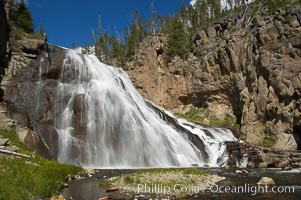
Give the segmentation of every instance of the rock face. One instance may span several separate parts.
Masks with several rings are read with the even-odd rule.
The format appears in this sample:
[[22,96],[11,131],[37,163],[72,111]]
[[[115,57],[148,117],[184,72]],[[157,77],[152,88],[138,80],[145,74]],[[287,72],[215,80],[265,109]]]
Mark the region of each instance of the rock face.
[[[8,64],[8,48],[7,50],[9,38],[8,19],[8,15],[6,14],[8,9],[7,8],[7,4],[4,3],[3,0],[0,0],[0,28],[1,26],[0,33],[0,82],[2,79],[3,74],[4,76],[4,71]],[[2,90],[0,93],[0,99],[2,98],[3,94]]]
[[190,105],[206,109],[215,114],[215,117],[222,120],[228,116],[234,116],[240,125],[241,138],[254,145],[262,145],[279,149],[301,149],[301,39],[301,10],[300,6],[280,8],[270,16],[264,8],[254,6],[237,15],[216,23],[211,27],[200,31],[191,39],[193,52],[186,61],[176,56],[171,63],[167,64],[163,61],[164,53],[167,46],[166,38],[159,36],[150,37],[143,41],[137,54],[137,60],[128,64],[129,74],[133,82],[144,97],[167,109],[177,112],[185,111],[185,106]]
[[[9,64],[1,83],[1,87],[4,92],[3,98],[11,118],[15,121],[18,126],[16,129],[19,139],[24,142],[27,147],[48,158],[56,158],[57,152],[58,136],[56,131],[52,126],[55,122],[55,116],[54,107],[56,104],[56,90],[65,54],[65,50],[61,48],[50,46],[47,49],[44,41],[37,39],[31,39],[23,36],[21,39],[11,42],[10,47],[12,52]],[[47,53],[46,49],[50,50]]]

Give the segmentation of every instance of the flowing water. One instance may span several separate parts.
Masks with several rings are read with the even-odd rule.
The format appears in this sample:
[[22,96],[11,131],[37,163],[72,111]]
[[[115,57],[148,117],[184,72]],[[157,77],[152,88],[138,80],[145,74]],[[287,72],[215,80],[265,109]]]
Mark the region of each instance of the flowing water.
[[[189,166],[193,164],[215,166],[223,165],[227,157],[223,154],[226,148],[224,142],[236,140],[232,133],[228,129],[214,128],[207,128],[182,120],[178,120],[171,115],[146,101],[142,97],[134,87],[126,73],[121,69],[102,64],[94,55],[80,55],[71,50],[66,50],[67,52],[60,77],[60,83],[57,89],[58,97],[56,104],[56,128],[59,134],[58,161],[76,164],[83,166],[98,168],[123,168]],[[172,124],[162,118],[162,113],[167,117],[173,120]]]

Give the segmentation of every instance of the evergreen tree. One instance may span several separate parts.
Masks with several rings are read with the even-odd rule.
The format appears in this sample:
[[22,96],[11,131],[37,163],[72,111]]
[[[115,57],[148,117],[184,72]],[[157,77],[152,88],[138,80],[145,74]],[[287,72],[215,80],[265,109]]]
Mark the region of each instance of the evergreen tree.
[[131,21],[131,24],[129,28],[128,27],[126,31],[127,47],[127,54],[129,57],[134,56],[135,56],[136,49],[138,48],[139,44],[143,39],[146,35],[146,32],[143,25],[143,21],[141,16],[139,12],[137,10],[136,12],[135,17],[136,18]]
[[210,0],[209,3],[210,8],[211,12],[211,16],[212,18],[216,18],[220,17],[221,13],[221,5],[220,0]]
[[181,5],[181,9],[180,13],[182,22],[183,20],[184,28],[185,32],[188,34],[189,25],[190,21],[189,23],[188,12],[188,10],[184,2],[182,0]]
[[109,40],[110,38],[108,34],[104,32],[102,25],[101,18],[99,18],[98,36],[98,37],[95,42],[95,54],[98,59],[103,62],[107,62],[110,57]]
[[135,55],[135,51],[137,47],[139,42],[138,39],[138,31],[136,25],[134,21],[132,21],[129,32],[128,31],[127,38],[127,46],[128,44],[127,54],[128,56],[132,56]]
[[168,29],[171,19],[169,16],[161,16],[159,15],[157,16],[158,20],[158,34],[163,34],[167,32],[168,30]]
[[123,66],[125,64],[126,60],[126,48],[124,43],[120,40],[119,35],[118,33],[116,38],[115,36],[112,36],[110,42],[112,46],[112,58],[114,58],[118,63],[118,65]]
[[71,47],[71,49],[76,49],[77,47],[77,46],[75,42],[72,42]]
[[44,38],[45,40],[44,35],[45,33],[44,28],[42,24],[40,24],[39,28],[38,35],[40,38]]
[[18,6],[16,13],[16,18],[15,23],[17,27],[22,29],[27,33],[31,33],[31,35],[34,31],[34,28],[32,20],[31,13],[27,7],[26,6],[24,0],[22,0]]
[[184,28],[184,24],[176,11],[176,13],[172,20],[170,28],[168,32],[168,39],[167,58],[167,62],[171,61],[173,57],[177,55],[181,57],[182,59],[186,59],[190,49],[190,45],[188,36],[185,32]]
[[26,6],[25,2],[23,0],[19,3],[15,0],[10,0],[9,3],[10,13],[9,11],[10,17],[10,28],[13,30],[17,30],[17,29],[25,32],[31,34],[34,32],[34,28],[30,11]]

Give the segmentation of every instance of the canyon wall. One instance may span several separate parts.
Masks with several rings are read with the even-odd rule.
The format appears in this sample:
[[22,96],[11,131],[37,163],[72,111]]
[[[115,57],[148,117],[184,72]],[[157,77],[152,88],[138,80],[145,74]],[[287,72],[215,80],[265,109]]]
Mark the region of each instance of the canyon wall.
[[239,14],[232,15],[199,32],[191,39],[192,47],[192,52],[186,60],[176,57],[168,65],[164,60],[165,53],[168,43],[164,36],[155,36],[149,37],[142,42],[136,55],[137,59],[127,64],[128,72],[135,85],[144,97],[165,108],[174,112],[186,112],[188,108],[194,107],[210,113],[211,117],[221,120],[228,118],[234,118],[239,125],[240,137],[253,145],[266,145],[278,149],[301,149],[301,63],[301,11],[300,6],[286,6],[271,14],[263,6],[249,7]]

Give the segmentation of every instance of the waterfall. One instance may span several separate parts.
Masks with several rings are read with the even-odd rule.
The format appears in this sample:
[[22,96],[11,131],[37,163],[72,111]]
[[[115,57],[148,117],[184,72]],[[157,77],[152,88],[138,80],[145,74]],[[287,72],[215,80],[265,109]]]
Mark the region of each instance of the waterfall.
[[57,89],[58,99],[55,106],[56,118],[55,127],[59,135],[58,154],[57,158],[59,161],[97,168],[122,168],[145,167],[170,167],[175,166],[188,167],[193,164],[215,166],[219,166],[224,163],[226,158],[222,156],[225,150],[225,141],[237,140],[228,129],[214,128],[208,128],[182,120],[178,120],[172,115],[160,109],[151,103],[144,100],[134,87],[126,73],[121,69],[102,64],[94,55],[80,55],[71,50],[67,51],[60,77],[60,83]]

